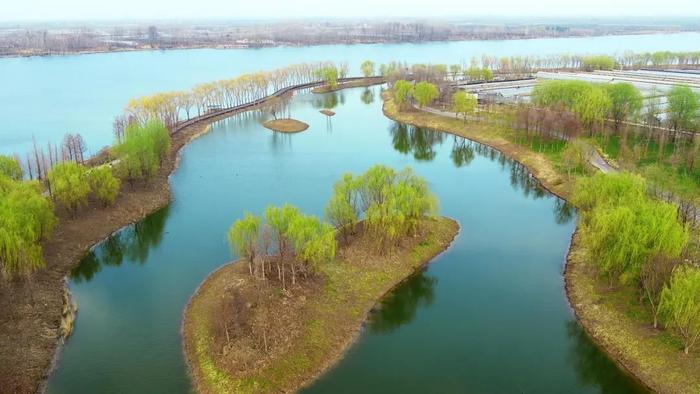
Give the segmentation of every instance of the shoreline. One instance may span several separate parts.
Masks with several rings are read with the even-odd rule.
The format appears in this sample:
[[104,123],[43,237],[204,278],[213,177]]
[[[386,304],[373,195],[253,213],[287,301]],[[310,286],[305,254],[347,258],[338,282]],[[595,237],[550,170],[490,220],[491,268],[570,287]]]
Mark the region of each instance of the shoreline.
[[[387,279],[387,283],[382,283],[376,294],[369,295],[369,300],[357,300],[355,306],[362,310],[355,316],[346,316],[341,327],[330,327],[333,344],[327,345],[326,353],[316,360],[309,361],[311,365],[301,372],[304,376],[278,377],[276,382],[264,377],[265,372],[252,376],[237,376],[234,383],[217,381],[211,383],[202,371],[202,360],[197,348],[200,343],[197,329],[204,325],[206,329],[211,329],[211,321],[201,321],[201,310],[210,311],[214,306],[207,306],[209,299],[217,296],[221,298],[219,293],[209,294],[221,288],[221,283],[244,282],[249,275],[245,266],[234,261],[227,263],[213,271],[202,281],[188,301],[182,315],[181,331],[183,348],[188,371],[195,392],[206,393],[224,391],[232,387],[240,390],[242,382],[252,385],[251,391],[258,391],[262,388],[271,391],[295,392],[310,385],[330,369],[334,367],[344,358],[347,351],[359,338],[370,314],[386,295],[429,265],[440,255],[449,249],[462,231],[458,221],[445,217],[438,217],[433,225],[423,237],[428,239],[439,238],[416,261],[400,264],[400,275]],[[407,248],[402,246],[398,252],[406,260],[423,245],[415,240],[411,240],[414,244]],[[214,369],[212,373],[218,376],[227,373],[216,366],[209,356],[206,360],[207,369]],[[323,290],[317,290],[308,297],[311,310],[315,300],[310,297],[323,298],[325,294]],[[323,320],[325,316],[311,313],[304,322]],[[290,349],[276,357],[294,356],[298,349]],[[277,360],[273,358],[268,368],[275,372],[275,363],[284,363],[284,360]],[[344,260],[334,263],[348,265],[356,267],[357,262]],[[293,339],[303,344],[305,337],[301,334]],[[344,290],[352,297],[356,297],[351,287]],[[210,353],[211,344],[203,344]],[[378,260],[384,260],[383,256],[373,256]],[[305,298],[308,294],[298,296]],[[353,243],[345,248],[353,247]],[[196,313],[197,319],[191,315]]]
[[[183,149],[189,142],[207,133],[214,122],[247,111],[260,109],[272,98],[288,94],[297,90],[303,90],[316,83],[290,86],[254,102],[180,122],[171,134],[172,142],[171,151],[156,175],[146,184],[124,185],[113,206],[108,207],[92,204],[82,210],[76,218],[71,218],[58,208],[59,222],[50,241],[43,245],[46,267],[35,274],[29,280],[17,279],[7,283],[0,283],[0,308],[8,312],[0,316],[0,352],[2,358],[0,365],[0,387],[16,393],[30,393],[41,392],[45,387],[51,374],[58,364],[64,338],[61,334],[61,328],[64,323],[62,312],[66,306],[64,294],[67,289],[66,277],[93,248],[118,231],[141,220],[150,214],[164,207],[172,201],[169,178],[178,167]],[[382,78],[372,78],[371,84],[384,83]]]
[[680,29],[672,31],[656,30],[601,34],[575,35],[545,36],[499,38],[461,37],[453,39],[424,41],[402,41],[382,40],[363,42],[338,42],[314,44],[286,43],[258,47],[254,46],[218,45],[196,45],[162,48],[140,48],[96,49],[62,53],[42,54],[27,54],[17,53],[0,55],[0,59],[27,58],[42,58],[76,56],[133,52],[159,52],[182,51],[210,49],[215,50],[239,50],[273,48],[297,48],[323,46],[346,45],[375,45],[410,44],[414,45],[438,43],[463,42],[486,41],[512,41],[546,39],[564,39],[610,37],[650,35],[700,33],[700,30]]
[[[653,392],[670,393],[684,393],[689,387],[700,392],[700,381],[693,381],[693,377],[700,376],[700,362],[693,367],[693,359],[698,360],[697,352],[689,358],[684,358],[680,349],[674,349],[668,344],[659,345],[665,332],[647,327],[632,319],[610,302],[605,303],[601,301],[603,293],[596,290],[601,284],[595,272],[583,256],[585,251],[578,241],[580,228],[578,222],[569,245],[562,275],[568,303],[577,321],[595,345],[637,383]],[[559,177],[551,177],[545,165],[544,177],[540,175],[542,168],[538,168],[538,162],[531,159],[531,154],[542,155],[534,152],[522,152],[522,147],[509,141],[502,141],[500,137],[494,133],[488,138],[483,138],[474,124],[468,131],[458,125],[452,130],[432,126],[428,120],[434,117],[440,118],[442,124],[452,118],[423,112],[419,114],[414,112],[396,113],[392,97],[383,94],[385,115],[393,120],[419,127],[433,128],[438,131],[459,136],[491,147],[523,165],[544,189],[565,201],[570,201],[571,185],[558,183]],[[608,325],[615,325],[615,333],[605,332]],[[648,361],[656,359],[661,366],[648,365]],[[695,374],[688,376],[683,373],[692,367]],[[673,362],[673,368],[663,368],[667,361]],[[658,359],[660,350],[664,352],[664,359]],[[581,295],[583,287],[589,290],[585,295]],[[600,316],[604,312],[606,319],[602,322]],[[619,290],[607,294],[618,295]],[[543,162],[551,167],[549,161]],[[628,342],[632,338],[632,347]]]

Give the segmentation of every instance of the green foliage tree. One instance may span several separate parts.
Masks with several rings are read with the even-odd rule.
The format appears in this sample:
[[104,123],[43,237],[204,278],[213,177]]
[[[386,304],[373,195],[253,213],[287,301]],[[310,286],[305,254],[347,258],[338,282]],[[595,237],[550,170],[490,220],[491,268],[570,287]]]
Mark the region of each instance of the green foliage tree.
[[22,180],[23,176],[22,169],[20,164],[16,158],[10,156],[0,155],[0,176],[5,176],[13,180],[17,181]]
[[643,200],[628,203],[618,206],[598,206],[591,212],[590,220],[582,234],[582,238],[592,258],[611,282],[618,281],[624,284],[637,283],[643,266],[658,256],[673,258],[678,257],[688,242],[688,230],[678,222],[676,207],[666,203]]
[[636,117],[641,111],[643,104],[643,97],[640,91],[633,85],[629,83],[615,83],[605,86],[610,100],[610,117],[615,121],[616,129],[619,128],[620,124],[630,118]]
[[57,201],[60,202],[74,217],[80,207],[86,205],[88,196],[90,192],[90,186],[85,167],[72,161],[60,163],[54,166],[48,175],[48,180],[51,186],[52,194]]
[[493,80],[494,76],[493,71],[489,68],[482,68],[481,71],[481,78],[486,81],[490,81]]
[[171,144],[170,133],[163,123],[157,120],[151,120],[143,124],[133,123],[127,127],[123,142],[115,146],[114,152],[119,160],[117,169],[120,176],[127,179],[132,185],[135,180],[147,180],[155,175],[163,160],[170,150]]
[[682,266],[675,269],[669,284],[663,290],[661,296],[661,301],[659,306],[661,319],[666,326],[676,331],[684,339],[684,353],[688,354],[691,349],[696,343],[700,337],[700,269],[687,266]]
[[92,194],[105,206],[113,204],[119,191],[120,181],[113,174],[111,169],[107,166],[99,166],[88,171],[88,180]]
[[250,275],[253,275],[253,265],[257,252],[258,240],[261,227],[261,218],[246,212],[243,218],[235,221],[228,231],[227,238],[233,252],[244,258],[248,262]]
[[587,71],[602,70],[613,70],[617,65],[616,60],[612,57],[604,55],[595,55],[591,56],[587,56],[582,59],[582,65],[583,69]]
[[414,87],[412,83],[408,81],[404,80],[399,80],[395,82],[393,92],[394,90],[394,99],[399,109],[403,108],[408,101],[412,99],[414,92]]
[[359,215],[359,204],[356,189],[357,182],[353,178],[352,174],[344,174],[342,178],[334,185],[333,194],[326,206],[324,212],[326,217],[341,234],[347,243],[350,234],[354,229],[358,221]]
[[477,99],[474,95],[466,93],[465,91],[460,90],[453,94],[452,99],[452,108],[455,113],[459,116],[460,114],[463,115],[465,122],[469,115],[473,114],[477,107]]
[[279,256],[277,263],[278,273],[278,277],[283,283],[283,287],[285,286],[284,265],[289,254],[292,246],[288,236],[288,229],[292,221],[301,214],[297,207],[287,204],[281,207],[271,206],[266,208],[264,214],[267,224],[271,230],[276,243]]
[[[290,222],[285,235],[290,241],[298,259],[314,272],[318,270],[321,264],[331,261],[335,257],[336,251],[336,246],[335,231],[333,227],[327,224],[322,222],[315,216],[299,214],[294,217]],[[291,264],[292,272],[292,284],[296,284],[296,275],[295,264]]]
[[584,142],[578,139],[575,139],[567,142],[565,147],[561,154],[562,165],[566,171],[568,176],[571,176],[572,172],[579,172],[584,174],[588,173],[590,165],[589,160],[591,148]]
[[333,66],[327,66],[319,70],[318,76],[323,79],[330,88],[333,89],[337,88],[338,84],[338,78],[339,72],[337,67]]
[[611,100],[607,92],[601,85],[589,83],[584,81],[562,81],[555,80],[551,81],[545,81],[535,86],[532,94],[533,102],[539,106],[560,108],[575,113],[584,125],[591,128],[596,125],[600,125],[605,119],[606,115],[610,112],[612,104]]
[[361,65],[361,69],[362,73],[365,78],[368,78],[373,76],[375,72],[375,63],[370,60],[365,60]]
[[697,125],[700,107],[700,98],[688,86],[676,86],[669,91],[667,96],[668,102],[668,116],[672,127],[677,130],[681,129],[690,130],[694,130]]
[[414,91],[414,96],[418,103],[421,108],[433,102],[439,95],[439,91],[436,85],[433,84],[426,81],[423,81],[416,84]]
[[597,173],[591,177],[580,178],[576,183],[574,188],[572,201],[574,205],[586,212],[590,211],[594,208],[602,206],[618,206],[626,204],[632,204],[645,199],[646,193],[646,183],[642,177],[631,173],[623,172],[624,173],[610,174]]
[[49,238],[57,221],[50,201],[42,195],[42,186],[36,181],[14,181],[5,176],[0,176],[0,271],[3,277],[8,279],[18,275],[28,275],[45,266],[41,241]]

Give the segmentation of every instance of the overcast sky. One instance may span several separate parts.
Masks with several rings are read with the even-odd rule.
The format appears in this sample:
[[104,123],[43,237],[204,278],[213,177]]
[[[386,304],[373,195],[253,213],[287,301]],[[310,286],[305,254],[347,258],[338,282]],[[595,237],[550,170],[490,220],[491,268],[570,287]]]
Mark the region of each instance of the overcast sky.
[[511,17],[524,16],[564,16],[568,17],[589,16],[700,16],[700,0],[589,0],[581,1],[559,0],[351,0],[137,0],[6,0],[0,7],[0,21],[43,20],[186,19],[197,18],[224,18],[247,19],[323,17],[433,17],[506,16]]

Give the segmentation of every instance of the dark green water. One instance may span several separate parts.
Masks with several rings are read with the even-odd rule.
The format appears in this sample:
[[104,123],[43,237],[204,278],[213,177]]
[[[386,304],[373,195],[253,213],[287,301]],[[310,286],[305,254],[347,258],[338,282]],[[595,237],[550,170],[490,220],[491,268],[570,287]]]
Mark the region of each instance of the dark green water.
[[[184,151],[181,165],[171,178],[175,202],[99,245],[73,272],[70,286],[80,308],[74,333],[62,353],[59,365],[49,382],[49,393],[176,393],[190,390],[182,356],[179,331],[182,309],[193,290],[209,272],[232,258],[223,237],[228,226],[245,211],[260,212],[269,204],[292,203],[320,215],[334,183],[344,171],[360,172],[377,162],[399,168],[409,165],[426,178],[441,201],[441,213],[459,220],[462,229],[453,246],[425,270],[395,290],[372,315],[361,338],[342,361],[307,392],[337,392],[610,393],[636,393],[639,389],[591,344],[576,323],[565,297],[562,272],[569,240],[575,225],[575,215],[564,203],[536,187],[525,170],[488,148],[445,134],[399,125],[382,116],[379,88],[357,89],[324,95],[301,94],[291,102],[291,115],[312,125],[307,132],[295,135],[273,134],[258,124],[267,116],[247,113],[216,123],[211,133],[191,143]],[[330,105],[338,114],[329,121],[316,111]]]

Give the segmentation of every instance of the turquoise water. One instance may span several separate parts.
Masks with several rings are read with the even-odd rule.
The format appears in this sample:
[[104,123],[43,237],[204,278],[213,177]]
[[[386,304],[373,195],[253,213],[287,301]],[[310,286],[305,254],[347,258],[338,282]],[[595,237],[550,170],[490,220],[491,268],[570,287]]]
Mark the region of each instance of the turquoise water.
[[348,62],[354,74],[359,74],[359,64],[367,58],[379,63],[395,60],[413,63],[453,63],[468,62],[471,57],[485,54],[497,56],[522,55],[541,55],[565,53],[620,53],[626,51],[679,50],[699,50],[700,33],[546,39],[487,41],[445,42],[418,44],[338,45],[329,46],[218,50],[210,49],[157,52],[135,52],[69,56],[0,59],[0,119],[4,120],[0,132],[0,154],[23,153],[30,149],[33,134],[40,146],[45,146],[47,142],[58,143],[66,133],[81,133],[85,138],[92,153],[112,142],[112,121],[122,110],[130,98],[155,92],[188,89],[197,83],[233,77],[242,73],[273,69],[295,63],[327,60]]
[[[642,391],[598,350],[581,331],[566,300],[562,275],[565,256],[576,217],[565,204],[537,187],[524,169],[489,148],[448,135],[398,124],[382,116],[379,87],[354,89],[326,95],[299,94],[291,103],[291,116],[311,124],[307,132],[291,135],[272,133],[258,124],[268,115],[248,112],[216,123],[210,132],[185,147],[181,164],[171,179],[175,202],[136,225],[128,227],[96,248],[71,275],[70,286],[79,306],[75,330],[62,352],[58,367],[49,380],[48,393],[181,393],[190,390],[180,344],[181,311],[190,295],[208,273],[232,258],[223,237],[229,225],[246,211],[260,213],[267,205],[289,202],[310,213],[320,214],[336,180],[346,171],[358,173],[379,162],[397,168],[409,166],[426,178],[441,202],[441,213],[459,220],[462,229],[453,246],[426,269],[388,295],[371,317],[363,334],[344,360],[307,391],[312,392],[337,392],[621,393]],[[317,109],[334,102],[337,115],[329,122]]]

